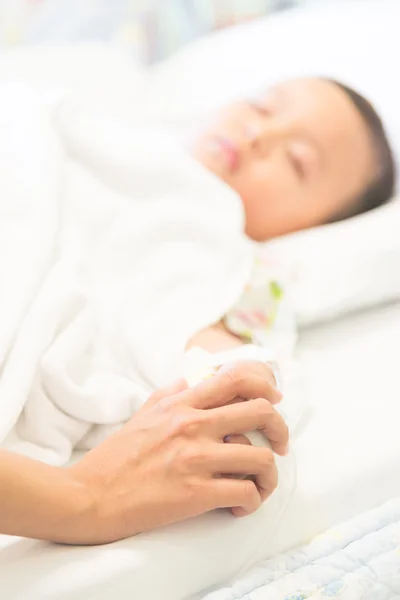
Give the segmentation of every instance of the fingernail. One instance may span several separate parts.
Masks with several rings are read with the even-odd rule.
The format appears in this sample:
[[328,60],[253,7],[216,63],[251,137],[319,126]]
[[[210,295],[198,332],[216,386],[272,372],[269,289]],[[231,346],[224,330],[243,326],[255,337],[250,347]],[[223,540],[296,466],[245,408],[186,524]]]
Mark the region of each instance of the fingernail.
[[288,456],[290,448],[289,449],[289,444],[287,444],[284,449],[283,454],[283,456]]

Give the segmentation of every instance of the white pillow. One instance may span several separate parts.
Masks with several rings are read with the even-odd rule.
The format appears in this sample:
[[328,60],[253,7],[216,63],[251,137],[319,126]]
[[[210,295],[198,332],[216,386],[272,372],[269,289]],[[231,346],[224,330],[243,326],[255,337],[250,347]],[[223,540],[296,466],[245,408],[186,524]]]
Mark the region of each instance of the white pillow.
[[285,280],[286,288],[300,326],[305,326],[332,319],[349,312],[400,299],[400,199],[396,199],[387,205],[376,210],[343,222],[306,231],[280,238],[259,247],[259,252],[273,264],[277,265]]

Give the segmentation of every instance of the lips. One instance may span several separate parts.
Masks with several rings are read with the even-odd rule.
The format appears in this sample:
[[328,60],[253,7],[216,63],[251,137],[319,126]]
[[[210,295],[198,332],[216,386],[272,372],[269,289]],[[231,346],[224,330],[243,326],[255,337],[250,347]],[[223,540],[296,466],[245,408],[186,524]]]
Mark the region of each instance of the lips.
[[238,149],[229,139],[222,137],[214,138],[220,153],[221,153],[231,172],[235,171],[239,167],[240,161],[240,157]]

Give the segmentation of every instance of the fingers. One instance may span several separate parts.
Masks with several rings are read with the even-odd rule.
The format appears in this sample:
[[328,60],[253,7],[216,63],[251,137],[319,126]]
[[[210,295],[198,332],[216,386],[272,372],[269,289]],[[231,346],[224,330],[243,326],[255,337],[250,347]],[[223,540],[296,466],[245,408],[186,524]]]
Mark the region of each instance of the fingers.
[[152,407],[160,401],[165,398],[169,398],[176,395],[185,390],[187,390],[188,386],[187,382],[183,379],[179,379],[169,386],[165,388],[158,390],[150,396],[146,403],[144,404],[143,409],[147,409]]
[[246,476],[253,475],[259,493],[262,501],[269,497],[276,488],[278,483],[278,473],[273,453],[269,448],[256,448],[252,446],[232,445],[228,445],[224,444],[219,447],[210,461],[214,474],[218,475],[226,473]]
[[224,442],[228,444],[232,444],[243,445],[251,446],[252,444],[250,440],[244,435],[229,435],[224,438]]
[[259,398],[259,399],[218,408],[212,410],[208,416],[212,420],[217,434],[222,439],[229,435],[244,434],[256,430],[261,431],[265,437],[269,440],[272,450],[280,455],[285,455],[288,453],[289,433],[288,428],[283,418],[274,408],[270,403]]
[[236,517],[241,518],[249,515],[252,512],[248,512],[248,511],[246,508],[242,507],[233,507],[231,508],[232,514]]
[[270,363],[259,362],[255,361],[246,360],[242,360],[226,364],[219,369],[220,373],[234,368],[244,368],[247,370],[251,369],[251,372],[264,378],[275,387],[277,387],[276,377],[275,376],[274,369]]
[[233,508],[238,513],[237,516],[241,516],[248,515],[256,511],[260,506],[262,502],[261,496],[254,482],[249,480],[240,480],[219,478],[212,481],[209,486],[210,510],[218,508]]
[[243,364],[239,366],[233,366],[220,371],[213,377],[203,382],[197,386],[180,393],[174,399],[174,403],[179,403],[188,405],[194,408],[203,409],[214,408],[224,406],[231,401],[238,397],[247,399],[254,398],[263,398],[267,400],[272,404],[277,404],[282,398],[281,394],[266,378],[252,372],[249,367]]
[[251,446],[238,445],[220,444],[217,450],[214,451],[213,456],[209,458],[210,467],[213,473],[218,475],[226,473],[245,475],[257,475],[269,471],[274,461],[273,452],[268,448],[258,448]]

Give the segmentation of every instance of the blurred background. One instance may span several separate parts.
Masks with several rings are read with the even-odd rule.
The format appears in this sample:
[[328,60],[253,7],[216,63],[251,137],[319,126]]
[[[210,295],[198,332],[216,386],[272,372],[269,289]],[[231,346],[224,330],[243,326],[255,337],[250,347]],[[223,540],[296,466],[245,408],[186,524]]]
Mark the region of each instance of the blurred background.
[[398,79],[398,24],[400,20],[400,0],[0,0],[0,76],[29,79],[34,82],[53,83],[91,91],[97,105],[104,104],[104,97],[112,95],[112,101],[125,102],[129,119],[135,113],[179,127],[191,126],[224,104],[267,88],[280,80],[305,76],[324,76],[337,79],[360,92],[374,104],[386,125],[397,159],[400,154],[400,85]]
[[4,47],[12,47],[19,44],[31,44],[47,42],[74,42],[85,41],[112,42],[128,50],[139,61],[147,64],[165,58],[185,44],[207,33],[249,20],[301,5],[328,3],[330,0],[0,0],[0,44]]

